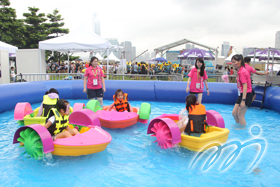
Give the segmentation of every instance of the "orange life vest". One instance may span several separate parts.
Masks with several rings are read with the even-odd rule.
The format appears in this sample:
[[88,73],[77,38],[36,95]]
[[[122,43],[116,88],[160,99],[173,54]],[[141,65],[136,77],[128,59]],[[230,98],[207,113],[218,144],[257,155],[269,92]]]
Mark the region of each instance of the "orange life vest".
[[207,127],[206,118],[206,110],[204,105],[200,104],[196,105],[192,105],[192,110],[190,107],[189,112],[188,118],[189,116],[189,121],[185,129],[185,133],[186,131],[189,135],[192,131],[192,133],[205,133],[206,131],[206,125]]
[[120,103],[119,99],[115,98],[115,95],[113,96],[114,104],[115,107],[118,112],[129,111],[130,113],[129,106],[127,99],[127,95],[128,94],[124,93],[123,99]]

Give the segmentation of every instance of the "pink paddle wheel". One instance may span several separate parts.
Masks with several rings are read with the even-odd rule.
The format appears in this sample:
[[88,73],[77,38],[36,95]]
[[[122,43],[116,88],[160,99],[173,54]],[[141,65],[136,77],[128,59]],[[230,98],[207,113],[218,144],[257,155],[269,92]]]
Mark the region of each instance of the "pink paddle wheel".
[[156,141],[153,142],[157,142],[160,147],[164,149],[171,148],[176,144],[180,143],[181,141],[181,134],[179,129],[177,125],[172,119],[175,116],[173,115],[162,115],[158,117],[151,120],[148,127],[147,132],[147,134],[153,134],[150,136],[154,136],[156,137]]
[[171,132],[167,124],[163,121],[158,121],[160,122],[155,122],[153,128],[152,126],[151,131],[155,133],[150,136],[155,136],[157,140],[153,141],[158,143],[157,145],[164,149],[173,147],[172,138]]

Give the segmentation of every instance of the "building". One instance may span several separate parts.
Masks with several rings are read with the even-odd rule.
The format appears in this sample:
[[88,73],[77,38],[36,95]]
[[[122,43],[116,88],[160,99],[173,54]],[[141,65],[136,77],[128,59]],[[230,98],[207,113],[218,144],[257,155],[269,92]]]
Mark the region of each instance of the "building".
[[145,62],[146,60],[147,62],[150,58],[150,53],[148,52],[147,51],[144,55]]
[[149,54],[152,54],[150,55],[151,59],[157,58],[156,57],[155,52],[153,51]]
[[167,61],[171,61],[173,63],[179,63],[178,55],[180,54],[180,51],[166,51],[166,59]]
[[[112,45],[116,45],[119,46],[120,45],[117,38],[106,38],[106,40],[108,40]],[[114,55],[118,58],[121,59],[121,51],[119,50],[115,51],[113,51]]]
[[275,41],[275,48],[280,49],[280,31],[278,31],[276,32]]
[[229,42],[223,42],[221,50],[221,56],[223,56],[227,57],[230,49],[230,45]]
[[191,49],[195,48],[194,44],[190,44],[188,43],[186,44],[185,45],[185,49]]
[[136,56],[136,47],[134,45],[132,48],[132,58],[133,60]]
[[123,57],[122,58],[126,57],[124,58],[128,61],[130,61],[134,58],[132,58],[133,54],[132,51],[133,53],[132,47],[132,43],[130,41],[127,41],[123,42],[119,45],[123,47],[124,53],[125,56]]
[[255,48],[249,47],[243,47],[243,53],[242,53],[245,58],[248,54],[249,54],[254,51]]
[[94,31],[97,35],[101,36],[100,26],[99,15],[99,14],[94,13],[93,16],[93,33]]

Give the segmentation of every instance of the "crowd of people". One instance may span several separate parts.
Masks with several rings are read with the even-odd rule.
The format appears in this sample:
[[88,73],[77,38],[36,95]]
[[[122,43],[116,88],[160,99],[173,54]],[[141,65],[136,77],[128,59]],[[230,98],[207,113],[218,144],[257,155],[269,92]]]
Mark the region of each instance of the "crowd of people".
[[151,64],[143,62],[136,62],[130,63],[132,62],[127,62],[127,68],[126,66],[127,74],[143,74],[152,75],[162,73],[169,74],[173,73],[177,73],[181,74],[182,73],[184,69],[181,64],[175,64],[177,63],[172,64],[169,60],[168,62],[160,62],[156,64]]
[[63,62],[59,63],[55,62],[51,62],[47,63],[47,65],[46,69],[47,73],[78,73],[82,72],[82,70],[86,68],[86,62],[77,61],[69,63],[71,64],[70,65],[69,67],[68,62]]

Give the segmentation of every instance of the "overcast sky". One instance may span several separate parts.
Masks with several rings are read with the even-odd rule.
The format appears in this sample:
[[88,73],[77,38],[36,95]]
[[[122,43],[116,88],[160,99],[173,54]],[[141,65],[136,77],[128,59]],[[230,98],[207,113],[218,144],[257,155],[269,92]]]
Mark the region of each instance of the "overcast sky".
[[[48,14],[57,8],[64,19],[65,27],[70,29],[70,32],[82,25],[86,25],[92,29],[92,21],[93,13],[98,13],[100,17],[101,27],[101,37],[108,38],[118,38],[119,42],[126,41],[131,41],[133,45],[137,47],[137,55],[147,49],[151,52],[156,48],[185,38],[215,48],[219,47],[219,51],[221,51],[221,44],[225,41],[229,41],[231,45],[235,47],[238,53],[242,53],[243,46],[254,47],[275,47],[275,33],[280,30],[280,0],[272,0],[268,1],[262,0],[158,0],[143,0],[139,1],[131,0],[80,0],[76,1],[62,0],[10,0],[12,8],[16,9],[18,18],[23,18],[22,14],[28,11],[28,7],[35,7],[40,9],[40,13]],[[184,45],[174,49],[183,49]]]

